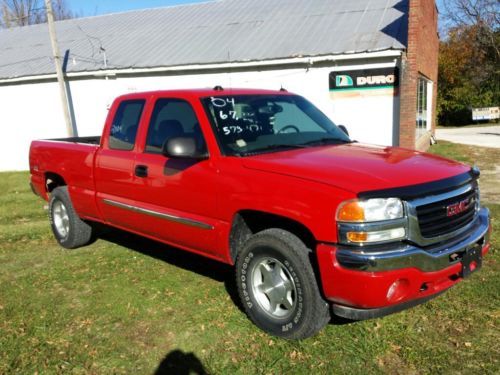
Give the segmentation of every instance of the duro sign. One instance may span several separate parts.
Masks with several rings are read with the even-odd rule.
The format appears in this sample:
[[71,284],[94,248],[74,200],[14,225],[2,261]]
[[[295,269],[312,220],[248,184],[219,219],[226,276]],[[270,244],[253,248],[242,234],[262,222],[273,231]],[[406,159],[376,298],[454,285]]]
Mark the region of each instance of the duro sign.
[[331,72],[329,78],[329,85],[330,91],[343,90],[350,90],[361,89],[399,87],[399,72],[397,67],[391,68],[383,68],[358,70]]

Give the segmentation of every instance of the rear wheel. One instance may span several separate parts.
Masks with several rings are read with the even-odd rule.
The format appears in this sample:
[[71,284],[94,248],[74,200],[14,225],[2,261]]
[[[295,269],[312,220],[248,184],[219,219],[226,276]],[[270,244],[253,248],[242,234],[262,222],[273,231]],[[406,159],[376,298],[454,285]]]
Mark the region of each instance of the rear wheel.
[[54,189],[51,194],[49,202],[49,218],[53,233],[59,244],[64,247],[70,249],[80,247],[90,243],[92,236],[92,227],[80,219],[76,213],[71,202],[66,185]]
[[259,327],[270,334],[289,339],[302,339],[313,335],[323,328],[330,319],[329,309],[327,304],[321,296],[309,258],[311,252],[298,237],[287,231],[273,228],[255,234],[248,240],[236,261],[236,275],[239,294],[247,314],[252,321]]

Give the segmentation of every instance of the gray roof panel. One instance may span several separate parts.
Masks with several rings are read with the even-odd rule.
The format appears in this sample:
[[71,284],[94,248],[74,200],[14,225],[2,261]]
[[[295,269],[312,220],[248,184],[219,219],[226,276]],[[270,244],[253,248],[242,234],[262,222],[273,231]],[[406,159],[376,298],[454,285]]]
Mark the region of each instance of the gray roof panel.
[[[378,51],[392,49],[406,49],[408,0],[219,0],[205,3],[143,10],[108,15],[60,21],[56,23],[57,34],[62,54],[67,53],[69,58],[66,67],[68,72],[94,71],[104,69],[104,48],[109,69],[165,67],[192,64],[204,64],[234,61],[254,61],[303,56],[313,56]],[[0,30],[0,78],[11,78],[55,73],[47,25],[34,25],[23,27]]]

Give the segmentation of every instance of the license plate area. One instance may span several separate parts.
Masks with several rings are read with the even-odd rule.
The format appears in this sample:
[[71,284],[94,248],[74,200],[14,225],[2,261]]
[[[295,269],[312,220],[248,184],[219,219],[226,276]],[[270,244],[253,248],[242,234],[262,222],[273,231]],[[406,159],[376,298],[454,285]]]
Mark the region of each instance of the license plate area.
[[472,273],[476,271],[481,268],[482,264],[482,251],[481,246],[475,246],[465,250],[461,260],[462,270],[462,277],[466,278]]

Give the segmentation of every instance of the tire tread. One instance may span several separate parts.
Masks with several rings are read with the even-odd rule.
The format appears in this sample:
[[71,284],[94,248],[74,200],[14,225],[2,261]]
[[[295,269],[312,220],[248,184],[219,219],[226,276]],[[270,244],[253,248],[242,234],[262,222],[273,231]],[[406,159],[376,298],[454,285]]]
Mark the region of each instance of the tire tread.
[[[239,253],[237,257],[236,264],[237,269],[236,274],[236,281],[240,298],[243,300],[242,292],[239,281],[239,274],[238,270],[241,266],[242,260],[246,255],[246,249],[260,244],[262,245],[277,242],[291,254],[293,258],[297,259],[302,267],[301,271],[306,280],[305,280],[312,289],[312,312],[310,317],[308,317],[298,329],[283,333],[268,332],[287,339],[303,339],[312,336],[322,329],[329,322],[331,318],[329,307],[325,300],[322,298],[313,269],[310,263],[309,256],[313,251],[307,248],[303,242],[296,236],[292,233],[282,229],[276,228],[270,228],[254,234],[246,243],[243,249]],[[259,326],[259,322],[254,318],[254,314],[244,302],[243,306],[247,315],[253,323]]]
[[[50,195],[49,206],[49,218],[54,235],[60,245],[68,249],[72,249],[84,246],[91,242],[93,233],[92,227],[81,219],[75,211],[69,195],[67,186],[61,186],[54,189]],[[70,231],[68,237],[64,239],[59,238],[58,234],[54,227],[52,216],[52,207],[55,200],[60,200],[65,205],[70,221]]]

